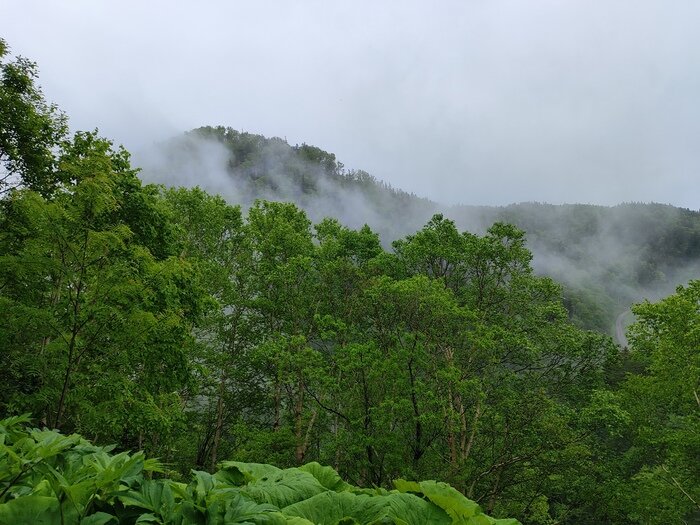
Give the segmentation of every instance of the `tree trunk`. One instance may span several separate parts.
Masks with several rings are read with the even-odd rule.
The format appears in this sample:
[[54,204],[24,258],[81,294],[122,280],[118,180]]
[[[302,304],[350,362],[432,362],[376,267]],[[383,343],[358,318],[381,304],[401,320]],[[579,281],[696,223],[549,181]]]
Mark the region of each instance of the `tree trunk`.
[[411,388],[411,400],[414,418],[414,434],[413,457],[413,467],[416,469],[421,458],[424,453],[422,438],[422,424],[420,418],[420,414],[415,386],[415,375],[413,371],[412,360],[409,360],[408,365],[408,369]]
[[71,338],[69,342],[68,356],[61,394],[57,405],[55,421],[53,427],[60,430],[60,424],[64,413],[66,400],[70,382],[73,364],[73,361],[79,328],[77,322],[77,305],[76,303],[75,312],[75,317],[76,317],[71,334]]
[[[462,442],[462,461],[466,461],[469,456],[474,443],[477,431],[478,422],[482,414],[482,403],[481,399],[479,399],[476,406],[474,416],[472,420],[471,431],[467,443]],[[464,428],[466,431],[466,421],[464,412],[462,416],[464,419]]]
[[225,374],[222,372],[220,379],[218,393],[216,422],[211,455],[211,470],[214,471],[216,466],[218,451],[222,433],[224,408],[224,399],[223,401],[225,386]]
[[302,465],[303,458],[305,453],[303,439],[303,416],[304,394],[304,389],[303,380],[300,373],[298,374],[297,393],[294,406],[295,434],[295,459],[298,465]]
[[318,413],[317,410],[313,410],[311,417],[307,425],[306,430],[303,441],[299,442],[298,440],[295,452],[295,456],[296,460],[299,465],[303,464],[305,459],[309,444],[313,427]]
[[497,496],[499,493],[499,486],[501,474],[503,467],[499,467],[496,472],[494,482],[490,494],[486,512],[487,514],[491,514],[495,505]]
[[458,460],[455,431],[454,426],[454,405],[455,401],[451,386],[448,390],[448,401],[447,408],[444,409],[444,416],[446,424],[448,445],[450,456],[450,470],[454,473],[456,473],[458,465]]
[[281,424],[281,413],[282,391],[282,386],[279,380],[276,380],[274,387],[274,411],[273,432],[279,431]]

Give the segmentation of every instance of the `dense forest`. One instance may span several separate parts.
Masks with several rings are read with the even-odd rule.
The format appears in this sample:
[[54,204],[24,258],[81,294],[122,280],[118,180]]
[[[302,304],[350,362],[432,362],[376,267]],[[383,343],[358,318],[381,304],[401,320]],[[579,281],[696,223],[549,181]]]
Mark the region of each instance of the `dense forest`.
[[[618,309],[625,298],[610,298],[609,283],[646,286],[698,261],[698,213],[658,205],[614,207],[525,205],[491,210],[492,225],[467,230],[459,225],[461,208],[429,216],[414,230],[384,241],[372,227],[314,215],[292,202],[253,200],[237,205],[202,189],[144,184],[126,152],[95,132],[69,132],[64,114],[43,99],[32,62],[11,58],[3,41],[0,90],[0,365],[4,388],[0,390],[0,519],[21,511],[21,501],[41,503],[65,520],[63,501],[70,501],[79,513],[100,511],[84,523],[133,523],[129,505],[152,510],[141,522],[171,523],[166,507],[180,516],[212,506],[209,523],[321,523],[411,523],[394,502],[418,506],[425,523],[495,523],[480,514],[516,518],[525,524],[690,523],[700,520],[700,280],[690,280],[663,299],[634,305],[627,349],[596,328],[611,306],[589,313],[600,293]],[[396,214],[396,231],[407,226],[402,216],[415,205],[433,213],[432,204],[382,184],[363,172],[345,171],[331,153],[216,127],[195,132],[221,134],[239,148],[226,172],[240,175],[252,195],[268,199],[282,175],[309,197],[344,186],[337,196],[367,194]],[[574,295],[533,265],[533,246],[557,246],[562,259],[628,272],[637,257],[642,271],[624,276],[612,272],[587,295],[584,278]],[[307,498],[329,498],[326,509],[372,493],[377,513],[302,514]],[[611,227],[623,242],[619,251],[588,252],[594,238]],[[291,501],[296,513],[285,516],[276,491],[282,485],[301,492],[308,483],[317,489]],[[275,147],[286,161],[263,170],[245,154]],[[630,259],[605,261],[620,252]],[[363,210],[351,203],[337,210]],[[250,515],[235,515],[246,504]]]
[[527,248],[533,253],[533,268],[537,274],[552,277],[564,285],[565,304],[573,322],[584,328],[611,333],[616,317],[632,304],[647,298],[658,299],[673,292],[676,286],[700,275],[700,212],[658,204],[629,203],[611,207],[579,204],[557,205],[525,203],[496,207],[470,205],[445,206],[391,187],[362,170],[347,170],[334,154],[306,144],[291,146],[286,141],[219,126],[199,128],[137,154],[144,179],[170,186],[200,187],[246,209],[257,199],[295,202],[315,222],[332,215],[347,227],[360,228],[366,224],[379,234],[384,248],[391,248],[391,242],[418,231],[436,212],[452,218],[459,229],[482,234],[495,222],[510,223],[527,233]]

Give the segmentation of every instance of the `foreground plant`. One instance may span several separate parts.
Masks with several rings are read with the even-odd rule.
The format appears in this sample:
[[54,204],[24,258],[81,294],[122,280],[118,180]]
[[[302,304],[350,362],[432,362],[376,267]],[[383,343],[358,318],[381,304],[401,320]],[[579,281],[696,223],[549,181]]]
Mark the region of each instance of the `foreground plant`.
[[192,480],[188,485],[168,479],[152,479],[153,474],[165,472],[157,460],[146,459],[142,453],[112,453],[112,447],[97,447],[76,434],[67,436],[55,431],[30,428],[28,415],[0,420],[0,524],[59,524],[100,525],[145,523],[168,524],[202,524],[339,525],[372,524],[421,525],[425,524],[502,525],[518,525],[515,519],[496,520],[482,513],[480,507],[447,484],[433,481],[415,482],[395,480],[395,490],[357,488],[344,482],[332,468],[310,463],[298,468],[280,469],[270,465],[229,461],[221,464],[221,469],[214,474],[192,470]]

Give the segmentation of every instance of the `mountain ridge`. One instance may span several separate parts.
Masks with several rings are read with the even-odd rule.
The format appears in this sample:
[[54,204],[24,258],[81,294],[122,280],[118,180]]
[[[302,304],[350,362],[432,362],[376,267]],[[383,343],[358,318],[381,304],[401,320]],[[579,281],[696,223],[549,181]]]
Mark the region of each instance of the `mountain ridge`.
[[202,126],[160,144],[151,151],[136,155],[136,165],[141,164],[143,180],[174,186],[199,186],[208,191],[220,194],[230,202],[248,207],[257,199],[291,201],[297,204],[316,222],[327,216],[337,217],[346,227],[359,228],[366,224],[379,233],[384,245],[419,230],[435,213],[441,213],[455,222],[459,229],[482,233],[494,222],[512,223],[526,232],[535,270],[564,284],[564,298],[572,318],[582,326],[614,334],[614,321],[617,315],[639,300],[661,297],[700,273],[700,212],[662,203],[621,203],[614,206],[591,204],[553,204],[538,202],[523,202],[499,206],[477,205],[445,205],[393,187],[363,170],[348,169],[331,153],[307,143],[292,145],[280,137],[267,137],[222,126]]

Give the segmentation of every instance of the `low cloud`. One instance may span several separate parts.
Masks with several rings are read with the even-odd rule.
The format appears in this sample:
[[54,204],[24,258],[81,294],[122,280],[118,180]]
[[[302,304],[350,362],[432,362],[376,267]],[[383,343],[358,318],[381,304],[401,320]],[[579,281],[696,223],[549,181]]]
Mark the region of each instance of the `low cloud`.
[[46,96],[67,111],[75,128],[95,128],[134,151],[172,134],[213,122],[318,145],[399,188],[448,204],[502,205],[520,201],[578,202],[610,205],[630,201],[655,201],[699,209],[700,150],[695,146],[700,132],[700,31],[700,3],[693,1],[624,0],[602,3],[583,0],[526,2],[511,0],[443,2],[439,7],[423,1],[329,3],[320,1],[177,4],[160,0],[146,3],[129,0],[115,4],[83,1],[55,4],[31,0],[8,0],[3,7],[5,37],[14,51],[38,61]]

